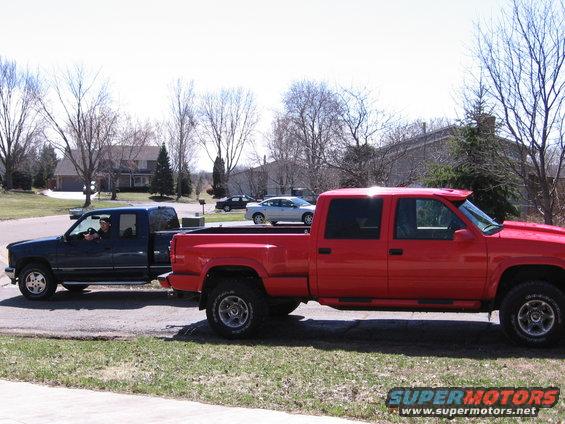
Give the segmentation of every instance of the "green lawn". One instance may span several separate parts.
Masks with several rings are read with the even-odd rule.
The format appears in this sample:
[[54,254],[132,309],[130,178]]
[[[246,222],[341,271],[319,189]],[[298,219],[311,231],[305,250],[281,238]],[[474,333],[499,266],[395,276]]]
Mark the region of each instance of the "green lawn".
[[[182,197],[178,200],[173,196],[165,196],[161,198],[160,196],[147,193],[119,192],[117,200],[120,201],[145,202],[149,203],[154,202],[161,202],[165,201],[167,202],[190,203],[199,203],[194,194],[190,197]],[[199,198],[205,200],[207,204],[215,204],[216,200],[206,193],[201,193]],[[101,193],[100,198],[103,200],[111,200],[111,193]]]
[[[543,386],[565,387],[565,362],[558,352],[512,348],[493,353],[480,348],[445,352],[428,347],[420,350],[415,346],[395,347],[389,344],[383,348],[373,344],[317,341],[306,344],[270,341],[232,342],[216,339],[178,341],[147,338],[128,340],[62,340],[0,336],[0,378],[131,393],[139,393],[186,399],[224,405],[263,408],[305,413],[349,417],[375,422],[389,421],[400,422],[406,421],[386,409],[384,401],[388,389],[399,386]],[[562,397],[555,408],[541,410],[540,417],[544,422],[565,420],[565,404]]]
[[[235,213],[229,212],[231,213],[213,213],[205,215],[205,223],[222,222],[237,221],[241,221],[245,220],[244,213]],[[251,225],[253,221],[249,221]]]
[[[51,215],[68,214],[69,208],[82,207],[84,201],[80,200],[66,200],[51,198],[42,195],[30,193],[10,192],[4,192],[0,191],[0,220],[47,216]],[[99,201],[93,198],[92,208],[107,208],[124,206],[124,202]]]

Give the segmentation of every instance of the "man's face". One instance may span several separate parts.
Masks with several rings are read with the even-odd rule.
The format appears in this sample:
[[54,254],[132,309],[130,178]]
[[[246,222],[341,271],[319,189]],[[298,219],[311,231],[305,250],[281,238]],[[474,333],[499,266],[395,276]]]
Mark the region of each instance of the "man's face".
[[100,227],[103,232],[107,232],[110,228],[110,223],[106,221],[100,221]]

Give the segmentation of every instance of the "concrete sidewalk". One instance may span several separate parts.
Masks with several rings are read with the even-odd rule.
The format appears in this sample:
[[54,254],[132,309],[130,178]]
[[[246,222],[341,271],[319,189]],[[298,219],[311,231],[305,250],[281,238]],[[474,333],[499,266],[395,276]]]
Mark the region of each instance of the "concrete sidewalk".
[[229,407],[211,405],[194,402],[145,396],[119,394],[86,390],[44,386],[35,384],[0,380],[0,424],[24,423],[29,424],[42,423],[53,423],[62,424],[79,422],[84,423],[198,423],[212,424],[229,422],[231,424],[256,422],[265,423],[298,424],[298,423],[331,424],[350,423],[355,422],[336,418],[317,416],[297,415],[267,410]]

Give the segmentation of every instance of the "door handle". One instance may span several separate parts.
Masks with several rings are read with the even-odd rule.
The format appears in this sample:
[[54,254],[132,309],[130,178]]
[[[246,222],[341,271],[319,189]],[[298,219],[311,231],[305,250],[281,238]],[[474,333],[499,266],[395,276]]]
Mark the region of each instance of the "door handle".
[[319,248],[318,250],[319,254],[331,254],[331,248]]
[[403,249],[399,249],[398,248],[394,249],[389,249],[389,255],[396,255],[398,256],[403,254]]

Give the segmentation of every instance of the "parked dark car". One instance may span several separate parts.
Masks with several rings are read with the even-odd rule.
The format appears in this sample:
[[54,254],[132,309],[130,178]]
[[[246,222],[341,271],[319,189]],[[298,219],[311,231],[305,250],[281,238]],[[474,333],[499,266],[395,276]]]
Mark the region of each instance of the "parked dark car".
[[223,198],[217,201],[215,208],[228,212],[234,209],[245,209],[249,202],[255,202],[256,200],[246,195],[235,195]]
[[63,235],[39,239],[16,242],[8,245],[9,266],[4,271],[11,279],[13,284],[18,284],[21,293],[29,299],[36,300],[48,299],[55,293],[58,283],[71,291],[83,291],[88,285],[141,284],[148,283],[160,274],[171,271],[169,252],[170,242],[174,234],[182,230],[175,209],[170,207],[126,207],[111,209],[102,209],[90,211],[81,216]]

